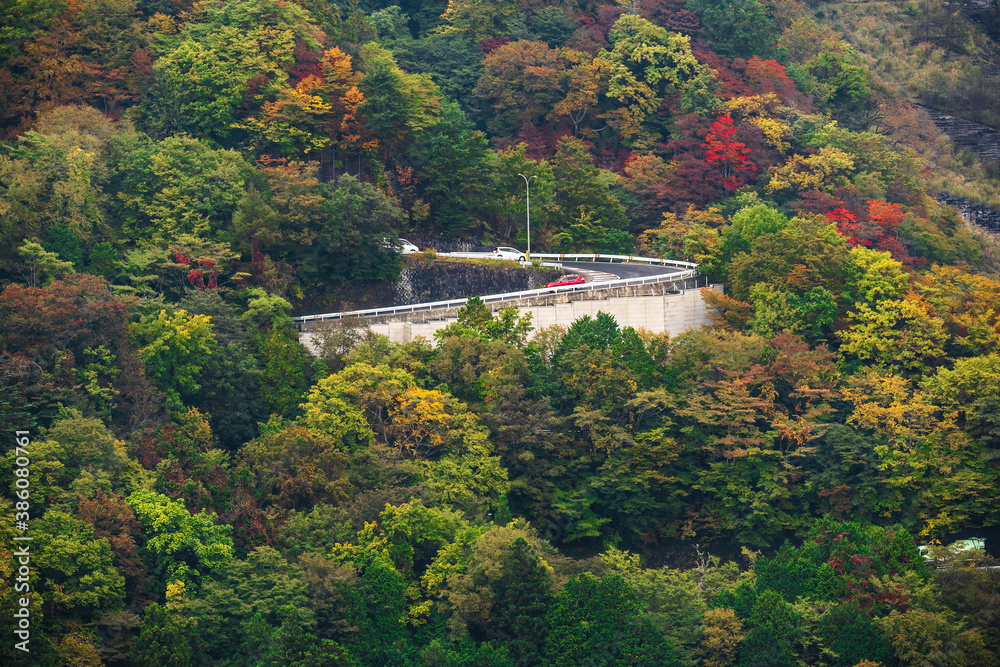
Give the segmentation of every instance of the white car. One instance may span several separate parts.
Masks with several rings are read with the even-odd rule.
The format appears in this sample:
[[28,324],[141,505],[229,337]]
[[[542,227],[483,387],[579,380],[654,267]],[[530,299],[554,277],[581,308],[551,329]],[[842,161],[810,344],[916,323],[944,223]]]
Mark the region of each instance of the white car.
[[521,261],[525,261],[525,253],[512,247],[497,247],[493,252],[494,257],[498,259]]
[[383,241],[385,247],[390,248],[397,247],[400,254],[406,255],[420,252],[419,248],[405,239],[399,238],[398,242],[393,242],[390,238],[386,237]]

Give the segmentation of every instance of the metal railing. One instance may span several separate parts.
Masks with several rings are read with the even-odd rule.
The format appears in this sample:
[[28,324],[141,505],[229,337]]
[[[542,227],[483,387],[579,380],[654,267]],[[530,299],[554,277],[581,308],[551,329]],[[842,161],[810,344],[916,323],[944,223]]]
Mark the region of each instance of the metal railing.
[[530,257],[541,259],[555,259],[565,261],[590,261],[597,262],[606,261],[610,263],[624,263],[631,262],[667,266],[672,266],[696,271],[699,266],[695,263],[675,260],[651,258],[634,256],[596,254],[567,254],[533,253]]
[[[532,258],[557,258],[572,261],[587,261],[572,258],[592,258],[597,257],[609,261],[620,260],[679,267],[681,271],[636,278],[619,279],[559,287],[552,287],[491,295],[479,297],[485,304],[500,303],[521,299],[554,294],[592,291],[681,280],[695,276],[697,272],[697,264],[679,261],[637,257],[629,257],[618,255],[559,255],[535,253]],[[294,317],[295,322],[300,325],[311,322],[349,318],[364,318],[447,309],[464,306],[471,297],[399,306]],[[472,253],[450,253],[454,256]]]
[[[696,263],[675,260],[608,254],[566,254],[544,253],[531,253],[531,259],[543,259],[563,261],[589,261],[594,262],[625,263],[629,262],[678,267],[695,270],[699,267]],[[487,259],[495,257],[491,252],[453,252],[451,253],[437,253],[437,256],[482,259]],[[531,263],[527,261],[523,264]]]

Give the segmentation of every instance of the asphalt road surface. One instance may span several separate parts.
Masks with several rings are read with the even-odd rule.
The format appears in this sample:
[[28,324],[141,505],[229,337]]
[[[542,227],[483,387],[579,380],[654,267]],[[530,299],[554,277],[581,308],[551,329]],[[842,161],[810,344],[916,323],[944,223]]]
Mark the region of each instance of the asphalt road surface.
[[599,262],[560,262],[563,268],[567,273],[571,273],[575,270],[610,274],[622,278],[633,278],[664,274],[671,272],[682,273],[685,269],[680,268],[643,264]]
[[[636,278],[675,272],[680,273],[686,269],[638,263],[585,262],[561,261],[560,263],[566,273],[581,272],[588,282],[611,280],[618,278]],[[439,253],[439,256],[445,257],[449,256],[482,259],[488,259],[494,256],[489,252],[457,252],[455,253]],[[555,260],[545,259],[544,262],[551,262]]]

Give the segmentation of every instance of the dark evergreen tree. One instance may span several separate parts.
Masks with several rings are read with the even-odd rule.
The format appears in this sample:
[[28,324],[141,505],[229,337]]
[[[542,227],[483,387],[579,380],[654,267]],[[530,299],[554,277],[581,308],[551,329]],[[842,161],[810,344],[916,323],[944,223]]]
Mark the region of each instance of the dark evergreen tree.
[[119,270],[118,265],[118,256],[112,244],[108,242],[99,242],[94,245],[89,254],[89,264],[87,272],[103,277],[109,281],[113,281],[118,275]]
[[405,664],[406,642],[400,621],[406,608],[406,581],[390,564],[376,560],[364,568],[361,574],[360,603],[353,621],[358,630],[350,641],[345,643],[350,651],[362,664],[372,667],[387,665]]
[[479,98],[472,94],[483,71],[482,53],[472,39],[455,33],[445,34],[438,33],[419,40],[395,40],[386,45],[394,51],[400,67],[411,73],[424,72],[429,73],[444,95],[449,99],[456,102],[470,119],[479,119]]
[[34,421],[27,409],[23,395],[22,382],[11,370],[5,359],[0,358],[0,436],[7,442],[13,442],[15,431],[20,430],[28,430],[34,425]]
[[218,353],[211,355],[202,371],[200,382],[201,388],[196,398],[196,406],[211,417],[212,431],[226,449],[233,450],[257,436],[257,423],[266,420],[267,412],[261,398],[262,372],[253,353],[250,334],[236,315],[234,308],[225,302],[216,290],[192,291],[180,304],[187,312],[211,316],[212,329],[218,343]]
[[782,594],[786,601],[793,602],[799,597],[806,596],[816,600],[838,600],[843,598],[846,588],[842,580],[838,578],[835,570],[827,563],[821,563],[802,555],[802,550],[786,544],[772,559],[762,556],[755,561],[754,571],[757,575],[756,586],[759,590],[771,589]]
[[131,661],[137,667],[161,667],[165,665],[180,667],[192,667],[202,664],[196,657],[197,653],[195,643],[182,619],[157,603],[152,603],[144,612],[140,633],[132,644]]
[[702,34],[716,52],[728,56],[748,59],[756,55],[763,58],[773,57],[779,32],[769,12],[768,5],[757,0],[741,0],[724,2],[720,0],[692,0],[686,4],[686,8],[698,16],[703,27]]
[[651,388],[656,378],[656,364],[646,348],[645,344],[633,327],[627,327],[620,332],[620,338],[611,344],[611,348],[616,357],[628,368],[632,371],[640,382],[640,390],[647,390]]
[[487,143],[483,134],[475,130],[457,103],[445,101],[439,118],[427,131],[415,147],[413,160],[427,200],[430,205],[431,218],[435,226],[448,237],[457,237],[474,226],[473,212],[482,197],[486,174],[485,158]]
[[796,663],[793,648],[797,633],[797,617],[778,592],[767,590],[760,594],[751,612],[749,625],[753,628],[747,636],[739,656],[738,667],[793,667]]
[[507,646],[517,667],[529,667],[542,664],[542,650],[548,630],[547,614],[553,600],[549,575],[532,548],[524,538],[518,538],[511,546],[510,551],[505,558],[500,577],[493,585],[494,599],[494,613],[485,634],[494,646]]
[[578,26],[578,21],[567,11],[561,7],[555,6],[549,6],[541,9],[528,19],[528,25],[541,41],[546,42],[550,48],[557,48],[573,35]]
[[385,243],[385,239],[394,237],[394,229],[401,227],[405,216],[395,203],[372,185],[349,175],[339,176],[337,183],[328,185],[328,197],[324,203],[324,218],[316,244],[319,275],[315,277],[327,285],[330,279],[363,282],[390,279],[397,276],[402,266],[399,254]]
[[869,615],[854,601],[833,607],[823,618],[821,633],[825,641],[838,656],[836,667],[853,667],[864,660],[875,662],[887,667],[895,666],[896,662],[892,649],[878,630]]
[[599,580],[588,573],[569,580],[551,608],[548,615],[550,630],[545,646],[545,663],[559,667],[584,664],[621,667],[654,666],[665,667],[678,664],[672,647],[644,614],[635,591],[618,575],[607,575]]
[[243,629],[244,638],[240,649],[244,659],[249,664],[255,665],[259,664],[270,655],[276,632],[275,628],[268,624],[261,613],[257,612],[245,625]]
[[607,349],[621,340],[621,333],[613,316],[602,311],[594,319],[586,315],[574,321],[567,331],[554,355],[554,361],[567,352],[585,345],[593,349]]
[[58,223],[49,228],[44,244],[45,249],[58,255],[61,260],[71,262],[77,271],[83,270],[83,254],[79,237],[64,223]]
[[293,607],[286,607],[284,611],[285,617],[281,626],[274,635],[274,644],[268,657],[260,663],[264,667],[351,667],[357,665],[350,657],[345,649],[331,640],[318,638],[308,630],[299,610]]

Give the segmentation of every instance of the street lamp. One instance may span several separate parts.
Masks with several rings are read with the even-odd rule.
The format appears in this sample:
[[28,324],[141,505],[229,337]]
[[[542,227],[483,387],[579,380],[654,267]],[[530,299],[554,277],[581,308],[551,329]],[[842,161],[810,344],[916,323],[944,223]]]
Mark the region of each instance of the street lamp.
[[525,179],[526,187],[526,202],[527,224],[527,246],[526,257],[530,262],[530,180],[538,176],[534,175],[529,178],[519,173],[518,175]]

